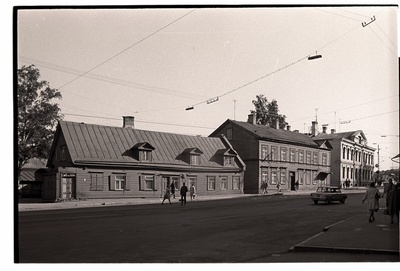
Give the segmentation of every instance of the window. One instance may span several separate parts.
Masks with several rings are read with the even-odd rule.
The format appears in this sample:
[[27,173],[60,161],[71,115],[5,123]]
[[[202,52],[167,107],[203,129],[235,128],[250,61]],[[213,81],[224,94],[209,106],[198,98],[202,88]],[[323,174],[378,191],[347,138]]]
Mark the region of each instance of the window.
[[307,164],[311,164],[311,151],[306,151],[306,162]]
[[103,189],[103,173],[89,173],[90,175],[90,190],[93,191],[102,191]]
[[261,175],[261,177],[262,181],[263,181],[268,184],[269,183],[268,176],[268,171],[267,169],[263,169]]
[[316,185],[317,183],[317,178],[316,180],[317,175],[317,171],[312,171],[312,173],[313,185]]
[[350,150],[348,147],[347,152],[347,160],[351,159],[350,158],[349,155],[350,157]]
[[221,177],[220,178],[220,190],[227,190],[228,186],[228,177],[224,176],[223,176]]
[[278,157],[277,158],[278,154],[277,152],[277,148],[276,146],[272,146],[271,149],[271,160],[276,161],[277,161]]
[[342,152],[343,155],[342,156],[343,159],[345,159],[346,149],[347,148],[343,147]]
[[66,155],[67,149],[66,145],[62,145],[64,146],[60,146],[60,148],[58,150],[57,160],[60,161],[65,161],[66,159]]
[[215,190],[215,182],[216,178],[213,176],[209,176],[211,177],[207,177],[207,189],[210,190]]
[[240,190],[240,177],[233,177],[232,182],[232,189],[235,190]]
[[[196,182],[197,178],[193,176],[189,177],[188,178],[188,187],[191,187],[192,185],[193,184],[196,188]],[[180,187],[179,188],[180,190]]]
[[326,166],[327,164],[327,153],[323,153],[322,156],[322,165]]
[[150,162],[151,158],[151,152],[149,151],[140,151],[140,161],[143,162]]
[[280,155],[281,161],[286,161],[287,159],[286,154],[287,156],[287,149],[285,148],[281,148],[280,151]]
[[266,145],[262,145],[261,148],[261,159],[264,160],[268,160],[268,146]]
[[271,184],[273,184],[273,185],[277,183],[277,168],[271,168]]
[[233,139],[232,128],[228,128],[226,131],[227,135],[227,139],[232,140]]
[[115,190],[125,190],[126,182],[126,176],[124,175],[115,175]]
[[346,173],[346,169],[343,165],[342,172],[342,178],[345,179],[346,177],[345,178]]
[[310,170],[306,170],[306,185],[310,185],[311,183],[311,171]]
[[200,163],[200,156],[198,155],[192,155],[194,154],[190,155],[190,164],[193,165],[199,165]]
[[[144,191],[147,190],[155,190],[154,176],[150,175],[139,176],[140,180],[140,190]],[[175,182],[176,188],[178,184],[178,183]]]
[[299,150],[299,157],[298,162],[300,163],[304,163],[304,151],[303,150]]
[[318,163],[318,152],[313,152],[313,164],[317,165]]
[[299,168],[298,174],[299,184],[303,185],[304,183],[304,176],[305,178],[304,174],[304,170],[300,169]]
[[290,149],[290,162],[295,162],[295,149]]
[[224,166],[234,166],[234,157],[230,156],[224,156]]
[[280,176],[281,184],[284,185],[285,185],[287,180],[287,176],[286,172],[287,174],[286,170],[287,171],[284,167],[284,169],[281,169],[280,172]]

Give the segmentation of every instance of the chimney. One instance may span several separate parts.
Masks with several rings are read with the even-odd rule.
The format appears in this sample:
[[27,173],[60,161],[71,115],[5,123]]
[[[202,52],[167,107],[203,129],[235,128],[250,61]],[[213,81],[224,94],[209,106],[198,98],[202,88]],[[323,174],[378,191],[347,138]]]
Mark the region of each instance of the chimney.
[[290,131],[291,130],[291,126],[289,125],[287,125],[287,130]]
[[134,128],[134,117],[132,116],[123,116],[123,128]]
[[299,130],[294,130],[295,133],[299,133]]
[[311,136],[313,137],[317,136],[318,132],[318,131],[317,127],[318,123],[317,121],[312,121]]
[[333,134],[337,131],[335,129],[331,129],[331,134]]
[[256,125],[256,112],[253,112],[248,115],[248,120],[247,122],[251,124]]
[[323,133],[326,134],[327,128],[326,126],[323,126]]
[[277,117],[276,122],[276,127],[274,128],[279,129],[279,120]]

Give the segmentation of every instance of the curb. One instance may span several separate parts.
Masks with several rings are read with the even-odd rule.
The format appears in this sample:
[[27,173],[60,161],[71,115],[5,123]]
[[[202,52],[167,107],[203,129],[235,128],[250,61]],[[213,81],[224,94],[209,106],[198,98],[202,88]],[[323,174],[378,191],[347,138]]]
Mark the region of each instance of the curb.
[[327,231],[334,226],[342,223],[350,219],[350,218],[330,225],[323,228],[321,232],[303,241],[296,245],[292,246],[289,250],[291,252],[317,252],[340,253],[346,253],[369,254],[375,254],[396,255],[400,255],[400,252],[396,250],[381,249],[361,248],[356,248],[336,247],[314,246],[306,245],[307,242],[320,236],[321,235],[326,234]]

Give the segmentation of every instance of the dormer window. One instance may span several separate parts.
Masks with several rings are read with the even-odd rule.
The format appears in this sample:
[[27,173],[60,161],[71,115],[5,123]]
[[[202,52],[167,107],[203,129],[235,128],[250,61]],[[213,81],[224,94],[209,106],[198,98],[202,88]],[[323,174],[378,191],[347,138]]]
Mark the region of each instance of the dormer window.
[[193,165],[199,165],[200,163],[200,155],[192,154],[190,156],[190,164]]
[[143,162],[150,162],[151,160],[151,151],[142,150],[144,151],[140,151],[140,158],[139,160]]
[[229,149],[220,150],[222,151],[223,159],[223,165],[226,167],[230,167],[235,166],[235,158],[237,155],[237,153],[233,150],[229,148]]
[[186,161],[191,165],[200,165],[201,161],[201,156],[203,153],[200,149],[196,148],[188,148],[184,150],[183,153],[186,158]]
[[137,143],[134,147],[131,148],[134,154],[134,158],[141,162],[151,162],[152,160],[152,151],[156,149],[152,146],[152,145],[147,142]]

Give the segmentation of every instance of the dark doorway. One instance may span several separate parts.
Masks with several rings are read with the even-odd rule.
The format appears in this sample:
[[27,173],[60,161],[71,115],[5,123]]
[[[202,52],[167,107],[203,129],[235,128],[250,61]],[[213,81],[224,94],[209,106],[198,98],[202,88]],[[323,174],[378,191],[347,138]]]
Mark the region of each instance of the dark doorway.
[[294,191],[296,190],[295,183],[295,172],[289,172],[290,181],[291,185],[291,190]]

